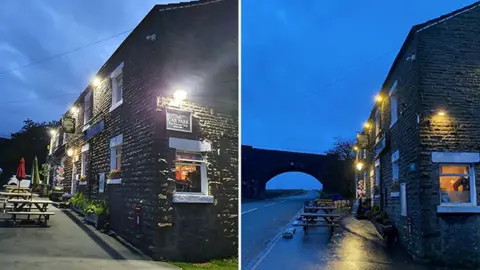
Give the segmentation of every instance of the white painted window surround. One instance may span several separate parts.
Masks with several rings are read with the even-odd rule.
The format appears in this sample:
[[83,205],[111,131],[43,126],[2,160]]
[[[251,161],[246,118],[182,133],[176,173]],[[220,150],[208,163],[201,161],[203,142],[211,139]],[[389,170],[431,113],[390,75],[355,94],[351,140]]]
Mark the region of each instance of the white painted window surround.
[[[91,90],[85,95],[84,102],[84,126],[87,126],[87,123],[92,119],[93,115],[93,91]],[[85,130],[85,127],[84,128]]]
[[[201,186],[201,193],[185,192],[176,192],[173,196],[173,203],[214,203],[214,197],[209,194],[206,162],[202,161],[200,166]],[[169,147],[175,149],[179,151],[183,151],[195,153],[210,152],[211,150],[211,144],[207,142],[170,137],[169,140]]]
[[389,91],[390,101],[390,109],[391,115],[390,128],[397,122],[398,116],[398,105],[397,88],[398,84],[396,80]]
[[480,153],[476,152],[432,152],[432,162],[436,163],[440,163],[442,165],[469,165],[470,191],[470,195],[471,199],[470,203],[455,203],[441,204],[437,205],[437,213],[480,213],[480,208],[477,204],[476,186],[475,181],[474,163],[480,163]]
[[381,178],[380,164],[380,160],[378,158],[375,162],[375,184],[376,186],[380,186]]
[[[121,134],[117,136],[110,139],[110,170],[119,169],[121,168],[117,168],[117,161],[119,158],[121,163],[121,153],[121,149],[123,142],[123,135]],[[121,179],[108,179],[106,184],[121,184]]]
[[122,62],[110,75],[111,82],[112,88],[112,102],[111,107],[109,111],[111,112],[121,105],[123,104],[123,71],[124,63]]
[[407,204],[406,187],[406,183],[401,183],[400,186],[400,204],[401,216],[407,216]]
[[391,158],[392,164],[392,181],[398,181],[399,179],[399,152],[397,149],[397,151],[393,153]]
[[[86,163],[87,153],[89,150],[89,144],[85,144],[81,149],[81,176],[85,176],[86,174]],[[86,184],[86,182],[80,182],[80,184]]]

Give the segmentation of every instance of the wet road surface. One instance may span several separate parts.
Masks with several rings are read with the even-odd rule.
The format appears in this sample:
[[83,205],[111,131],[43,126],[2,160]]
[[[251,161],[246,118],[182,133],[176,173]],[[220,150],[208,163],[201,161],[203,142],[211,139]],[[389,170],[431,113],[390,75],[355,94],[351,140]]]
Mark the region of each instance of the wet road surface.
[[268,246],[269,242],[282,232],[287,225],[294,217],[299,210],[302,209],[304,202],[317,197],[319,193],[312,191],[304,195],[277,198],[273,199],[254,202],[242,203],[242,240],[241,245],[242,269],[262,254]]
[[305,237],[301,228],[297,228],[296,233],[292,239],[284,239],[280,235],[303,206],[303,202],[315,196],[315,192],[307,195],[252,203],[242,204],[242,269],[268,270],[273,269],[284,270],[337,269],[342,270],[357,269],[361,270],[394,269],[409,270],[432,269],[436,268],[415,263],[401,246],[387,249],[372,223],[366,220],[358,220],[350,216],[345,217],[341,222],[343,228],[336,228],[333,235],[328,228],[321,228],[310,229],[307,237]]

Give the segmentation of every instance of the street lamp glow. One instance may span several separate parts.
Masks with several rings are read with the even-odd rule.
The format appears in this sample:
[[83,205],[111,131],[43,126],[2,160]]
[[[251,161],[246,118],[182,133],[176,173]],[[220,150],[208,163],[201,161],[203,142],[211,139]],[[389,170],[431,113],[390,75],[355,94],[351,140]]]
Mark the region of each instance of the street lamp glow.
[[360,162],[356,164],[356,167],[358,171],[361,171],[363,167],[363,163]]
[[94,79],[92,81],[92,85],[95,87],[99,86],[101,83],[101,82],[100,78],[96,77],[94,77]]
[[176,102],[180,102],[185,100],[187,95],[186,91],[182,90],[176,90],[173,95],[173,97]]
[[73,154],[73,149],[71,148],[70,147],[67,151],[67,155],[70,156],[74,155]]
[[437,115],[440,116],[445,116],[446,114],[446,112],[442,110],[441,110],[437,112]]

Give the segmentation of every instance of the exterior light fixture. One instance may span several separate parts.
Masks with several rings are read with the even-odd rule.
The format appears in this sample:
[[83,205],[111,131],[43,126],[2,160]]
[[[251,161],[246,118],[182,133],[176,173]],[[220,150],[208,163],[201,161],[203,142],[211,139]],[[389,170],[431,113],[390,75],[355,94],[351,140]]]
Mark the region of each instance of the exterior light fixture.
[[100,78],[96,77],[94,77],[93,81],[92,79],[92,84],[94,87],[98,87],[101,83],[101,82]]
[[56,134],[56,130],[52,129],[50,129],[49,132],[52,137],[54,137]]
[[442,110],[439,110],[437,113],[438,116],[445,116],[446,114],[446,112]]
[[181,102],[185,100],[187,95],[186,91],[182,90],[176,90],[173,95],[174,100],[177,102]]
[[78,108],[76,106],[72,106],[70,110],[70,111],[72,114],[76,114],[78,112]]
[[370,129],[371,125],[368,121],[364,123],[364,127],[368,129],[369,127]]
[[67,150],[67,155],[70,156],[72,156],[74,151],[72,150],[74,149],[70,148]]
[[361,171],[363,168],[364,164],[360,162],[356,164],[356,167],[358,171]]
[[358,147],[356,146],[354,146],[353,149],[354,151],[358,151]]
[[383,99],[382,95],[378,94],[377,96],[376,94],[375,101],[377,102],[381,102]]

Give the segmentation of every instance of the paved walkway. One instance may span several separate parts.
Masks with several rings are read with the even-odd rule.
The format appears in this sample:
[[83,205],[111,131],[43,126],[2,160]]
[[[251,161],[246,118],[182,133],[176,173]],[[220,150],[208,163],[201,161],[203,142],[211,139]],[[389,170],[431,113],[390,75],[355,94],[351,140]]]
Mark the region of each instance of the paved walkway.
[[[110,270],[137,269],[141,270],[178,269],[177,267],[161,262],[155,262],[123,245],[119,241],[96,230],[92,226],[83,224],[78,216],[68,210],[62,210],[52,207],[50,211],[56,212],[49,222],[49,227],[45,228],[36,226],[29,227],[21,226],[6,226],[2,220],[0,228],[0,269],[5,270],[29,269],[42,270],[60,270],[101,269]],[[0,215],[0,218],[5,218],[5,215]]]
[[297,232],[292,239],[279,239],[261,262],[257,264],[254,268],[258,270],[267,270],[271,269],[286,270],[300,269],[311,270],[334,269],[345,270],[356,269],[360,270],[395,269],[403,270],[418,269],[433,269],[423,265],[414,263],[406,251],[399,246],[393,249],[387,249],[372,223],[366,220],[358,220],[348,215],[341,221],[343,228],[337,228],[332,236],[328,228],[319,228],[309,229],[309,234],[305,238],[301,228],[297,228]]

